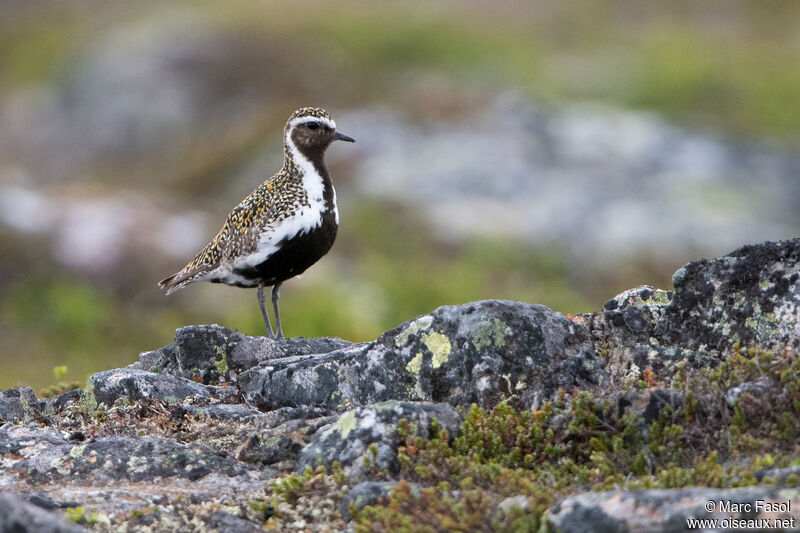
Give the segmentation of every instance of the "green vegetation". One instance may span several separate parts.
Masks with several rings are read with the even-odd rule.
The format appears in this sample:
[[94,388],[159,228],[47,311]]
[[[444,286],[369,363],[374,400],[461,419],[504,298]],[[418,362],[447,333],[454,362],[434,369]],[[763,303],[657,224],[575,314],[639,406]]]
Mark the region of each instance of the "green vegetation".
[[72,521],[77,523],[83,520],[85,515],[85,510],[81,507],[72,507],[66,509],[65,513],[67,518]]
[[[159,321],[162,315],[145,313],[138,306],[130,304],[123,295],[115,295],[106,289],[83,282],[65,273],[60,278],[44,279],[33,274],[5,287],[0,305],[0,325],[10,332],[0,358],[1,385],[5,387],[16,386],[18,382],[38,388],[46,387],[42,394],[50,395],[74,388],[93,372],[130,363],[140,351],[148,347],[147,339],[168,338],[171,334],[170,327]],[[15,353],[24,355],[24,360],[20,359]],[[57,384],[52,386],[54,373]]]
[[[784,0],[771,3],[769,8],[741,1],[713,4],[708,14],[688,1],[647,7],[628,0],[599,3],[555,3],[545,10],[524,3],[503,10],[477,4],[459,9],[408,4],[387,4],[355,12],[336,6],[320,7],[311,13],[302,8],[274,7],[283,16],[266,18],[275,13],[267,9],[257,21],[270,26],[284,38],[300,35],[312,41],[316,50],[326,50],[328,63],[336,64],[386,97],[403,98],[391,89],[410,72],[428,71],[454,79],[474,88],[487,88],[477,80],[492,79],[492,84],[520,88],[537,97],[604,101],[619,106],[655,110],[689,124],[751,135],[775,135],[797,140],[800,113],[793,99],[800,90],[800,80],[788,66],[800,62],[800,50],[793,41],[800,9],[796,3]],[[636,17],[636,24],[625,23],[626,16]],[[251,25],[254,14],[248,10]]]
[[100,514],[96,512],[91,512],[87,513],[85,509],[79,506],[80,507],[73,507],[65,509],[65,516],[73,522],[81,524],[96,524],[100,519]]
[[[762,471],[800,465],[800,358],[793,352],[772,353],[734,348],[728,360],[713,368],[690,371],[684,366],[673,379],[660,384],[649,370],[642,375],[659,388],[675,391],[683,399],[677,406],[664,405],[656,419],[647,424],[636,413],[619,411],[617,390],[561,392],[558,398],[535,411],[516,410],[503,402],[490,412],[474,406],[464,414],[464,425],[453,441],[434,423],[423,431],[403,421],[398,429],[403,444],[399,450],[401,481],[391,489],[390,497],[378,505],[352,510],[356,531],[447,530],[537,531],[542,524],[544,511],[562,497],[592,490],[675,488],[693,486],[728,487],[797,482],[797,475],[781,480]],[[291,474],[273,485],[272,491],[284,513],[290,514],[294,504],[305,494],[345,484],[340,471],[338,485],[323,470],[308,470],[303,474]],[[724,393],[742,385],[758,383],[758,391],[744,387],[730,408]],[[498,506],[504,499],[521,495],[527,498],[527,508]],[[328,497],[340,502],[340,490],[329,489]],[[373,480],[385,479],[382,472],[371,472]]]
[[[534,5],[376,3],[367,7],[353,1],[315,6],[284,0],[254,6],[251,2],[142,2],[130,7],[91,1],[91,10],[49,0],[7,6],[10,15],[0,22],[0,89],[0,93],[25,96],[28,88],[66,86],[102,42],[152,26],[156,20],[202,20],[209,34],[240,43],[243,79],[225,79],[218,88],[223,96],[236,82],[265,93],[263,106],[249,111],[246,123],[230,127],[212,123],[179,134],[163,151],[105,160],[86,170],[79,179],[109,186],[134,184],[140,193],[191,198],[195,208],[224,212],[247,188],[231,192],[231,178],[281,126],[286,108],[312,101],[340,109],[379,105],[412,110],[422,121],[452,116],[473,105],[483,105],[499,91],[515,90],[539,100],[589,100],[653,111],[689,125],[758,138],[773,137],[795,142],[800,128],[800,78],[791,66],[800,64],[797,36],[800,4],[789,0],[758,4],[744,0],[712,1],[701,6],[687,0],[646,6],[632,0]],[[644,253],[612,265],[573,266],[558,244],[531,249],[517,242],[477,238],[457,245],[438,239],[411,209],[357,198],[358,205],[342,206],[343,231],[327,262],[283,288],[282,311],[288,336],[332,335],[365,341],[400,323],[442,305],[486,298],[505,298],[544,304],[570,314],[598,309],[616,291],[646,282],[667,287],[671,272],[685,257],[669,265],[650,265]],[[153,261],[132,262],[107,278],[70,273],[52,259],[49,239],[3,235],[0,263],[0,328],[6,333],[0,353],[0,386],[51,387],[50,367],[67,363],[70,369],[47,394],[66,389],[95,371],[131,363],[139,352],[169,343],[175,328],[188,323],[219,323],[252,334],[264,334],[251,292],[201,286],[167,299],[161,298],[152,283],[170,271]],[[227,113],[209,112],[209,121]]]

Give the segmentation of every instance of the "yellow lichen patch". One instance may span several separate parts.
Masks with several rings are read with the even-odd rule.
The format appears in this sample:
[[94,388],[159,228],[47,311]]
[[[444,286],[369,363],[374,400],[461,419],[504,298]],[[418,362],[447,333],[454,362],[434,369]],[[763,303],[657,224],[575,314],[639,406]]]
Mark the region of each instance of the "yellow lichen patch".
[[431,332],[422,335],[422,340],[425,345],[432,353],[432,364],[433,368],[437,368],[449,360],[449,358],[451,351],[451,343],[446,335],[436,332]]
[[415,320],[395,338],[395,344],[397,347],[401,347],[407,344],[412,336],[415,335],[421,331],[425,331],[432,325],[433,317],[429,315],[425,315]]
[[338,430],[341,434],[342,439],[346,438],[352,430],[356,429],[356,420],[355,411],[351,410],[341,416],[335,425],[334,428]]
[[77,458],[82,456],[87,445],[85,444],[83,445],[79,445],[75,446],[70,450],[69,455],[74,458]]
[[417,353],[408,363],[405,368],[410,372],[414,374],[419,374],[421,366],[422,358],[422,353]]

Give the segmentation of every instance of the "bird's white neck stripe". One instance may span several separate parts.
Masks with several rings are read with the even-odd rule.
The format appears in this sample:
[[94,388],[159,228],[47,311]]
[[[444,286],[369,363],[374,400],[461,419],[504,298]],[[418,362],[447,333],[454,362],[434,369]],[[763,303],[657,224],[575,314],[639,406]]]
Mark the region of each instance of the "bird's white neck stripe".
[[289,147],[292,160],[297,167],[299,168],[303,175],[302,179],[303,187],[307,195],[307,199],[313,210],[320,212],[325,211],[324,200],[324,184],[321,176],[312,162],[307,159],[297,148],[291,138],[291,132],[287,132],[286,137],[287,146]]
[[338,208],[336,204],[336,193],[332,183],[330,184],[332,192],[332,205],[325,205],[324,194],[324,184],[322,178],[313,163],[306,158],[297,148],[291,138],[291,129],[286,135],[285,139],[293,162],[303,172],[303,186],[313,211],[319,214],[319,221],[314,226],[321,224],[321,213],[328,209],[332,209],[335,218],[335,222],[338,226],[339,220]]

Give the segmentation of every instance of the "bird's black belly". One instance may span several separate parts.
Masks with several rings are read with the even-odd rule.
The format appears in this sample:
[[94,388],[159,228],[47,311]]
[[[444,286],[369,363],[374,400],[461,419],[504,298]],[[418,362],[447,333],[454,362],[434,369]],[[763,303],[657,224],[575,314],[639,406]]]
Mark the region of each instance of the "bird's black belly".
[[258,265],[241,269],[235,269],[234,273],[256,281],[262,281],[268,286],[287,280],[302,273],[326,254],[332,246],[337,232],[337,225],[331,220],[326,220],[325,216],[321,225],[309,231],[281,241],[278,245],[279,249],[264,261]]

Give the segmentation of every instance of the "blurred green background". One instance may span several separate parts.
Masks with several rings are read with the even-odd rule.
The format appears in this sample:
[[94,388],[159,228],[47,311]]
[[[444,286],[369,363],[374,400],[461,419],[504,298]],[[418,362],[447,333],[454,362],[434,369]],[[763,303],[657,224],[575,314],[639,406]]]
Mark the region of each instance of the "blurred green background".
[[[180,268],[217,230],[228,210],[280,165],[280,131],[290,112],[303,105],[325,106],[358,144],[330,148],[329,160],[340,203],[341,225],[334,251],[301,278],[283,285],[281,305],[285,333],[290,336],[330,335],[361,342],[437,306],[488,298],[504,298],[544,304],[564,313],[592,312],[621,290],[645,283],[670,288],[670,274],[688,260],[723,253],[750,240],[788,237],[799,228],[795,201],[800,122],[800,4],[791,0],[642,1],[431,2],[135,2],[11,0],[0,5],[0,214],[0,388],[27,384],[38,390],[59,380],[83,381],[92,372],[135,362],[138,353],[170,343],[175,329],[187,324],[218,323],[251,334],[265,333],[254,292],[201,283],[164,298],[155,282]],[[369,176],[399,175],[386,190],[403,190],[403,159],[417,159],[434,138],[444,147],[475,140],[477,147],[508,161],[502,149],[520,136],[514,108],[550,128],[567,114],[579,126],[556,155],[581,146],[581,116],[585,103],[589,119],[618,115],[645,125],[632,146],[658,128],[665,159],[672,145],[687,137],[717,158],[702,168],[721,168],[714,179],[724,180],[728,168],[743,168],[743,177],[723,190],[715,183],[689,190],[670,181],[642,196],[653,200],[651,235],[601,255],[582,245],[587,226],[612,231],[617,207],[596,211],[632,187],[607,187],[608,199],[580,186],[569,190],[571,197],[587,191],[572,210],[545,214],[513,231],[481,230],[484,212],[450,209],[453,231],[440,231],[451,197],[481,199],[480,180],[495,181],[491,171],[476,170],[478,182],[428,188],[419,168],[409,169],[408,194],[372,193]],[[716,220],[713,232],[680,231],[686,237],[663,247],[659,227],[682,215],[658,210],[668,195],[676,205],[701,205],[699,220]],[[548,158],[548,174],[537,173],[535,153],[529,170],[554,194],[563,164]],[[485,126],[506,94],[515,102],[498,112],[496,128]],[[443,148],[426,157],[456,160],[461,154]],[[660,162],[625,167],[634,176]],[[770,206],[772,189],[788,203]],[[506,211],[526,210],[519,198]],[[66,375],[54,376],[53,367],[67,365]],[[623,211],[639,210],[643,203],[631,201]],[[600,131],[611,145],[616,132]],[[502,199],[492,199],[498,213],[504,210]],[[738,163],[739,146],[749,155]],[[584,214],[583,226],[569,227]],[[608,152],[610,166],[620,154]],[[389,163],[387,151],[399,147]]]

